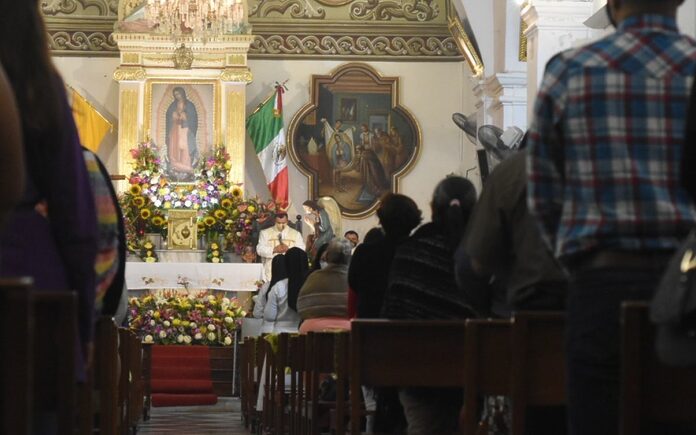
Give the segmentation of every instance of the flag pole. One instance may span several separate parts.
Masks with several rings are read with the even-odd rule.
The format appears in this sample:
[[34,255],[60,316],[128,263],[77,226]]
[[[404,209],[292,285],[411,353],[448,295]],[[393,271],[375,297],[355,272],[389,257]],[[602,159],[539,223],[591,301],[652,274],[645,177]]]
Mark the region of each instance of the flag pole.
[[290,79],[286,79],[284,82],[280,83],[276,81],[272,92],[258,104],[254,111],[249,115],[249,117],[253,115],[259,111],[263,105],[265,105],[269,100],[275,96],[278,87],[281,86],[287,90],[287,88],[285,85],[288,81]]

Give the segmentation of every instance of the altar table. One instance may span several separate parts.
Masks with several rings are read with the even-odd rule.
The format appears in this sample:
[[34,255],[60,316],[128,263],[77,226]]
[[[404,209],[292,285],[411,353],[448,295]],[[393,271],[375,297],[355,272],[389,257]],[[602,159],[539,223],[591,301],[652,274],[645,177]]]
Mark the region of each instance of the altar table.
[[168,289],[196,290],[205,289],[241,292],[251,292],[257,290],[256,282],[263,279],[263,268],[261,263],[233,263],[167,262],[151,263],[128,261],[126,265],[126,283],[128,290],[145,290]]

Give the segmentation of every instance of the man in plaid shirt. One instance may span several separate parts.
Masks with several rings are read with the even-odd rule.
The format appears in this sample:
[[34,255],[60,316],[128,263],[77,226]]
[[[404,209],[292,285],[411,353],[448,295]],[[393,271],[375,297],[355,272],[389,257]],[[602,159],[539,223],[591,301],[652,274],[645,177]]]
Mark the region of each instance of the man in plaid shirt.
[[540,222],[543,234],[570,273],[567,326],[568,414],[570,435],[616,435],[618,431],[619,361],[619,315],[621,300],[649,299],[671,254],[696,221],[696,212],[689,197],[680,185],[680,167],[690,87],[696,70],[696,41],[678,34],[675,19],[680,0],[608,0],[608,12],[618,31],[593,44],[561,53],[550,60],[536,102],[534,119],[530,130],[528,164],[528,201],[530,210]]

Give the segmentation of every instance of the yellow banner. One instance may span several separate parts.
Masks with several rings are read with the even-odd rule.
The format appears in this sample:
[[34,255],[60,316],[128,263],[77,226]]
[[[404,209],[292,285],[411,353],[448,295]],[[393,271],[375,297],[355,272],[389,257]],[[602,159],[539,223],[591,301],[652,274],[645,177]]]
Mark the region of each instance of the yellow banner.
[[107,120],[84,98],[76,90],[72,89],[72,107],[73,115],[78,131],[81,143],[85,147],[93,152],[97,152],[100,145],[106,134],[113,130],[113,125]]

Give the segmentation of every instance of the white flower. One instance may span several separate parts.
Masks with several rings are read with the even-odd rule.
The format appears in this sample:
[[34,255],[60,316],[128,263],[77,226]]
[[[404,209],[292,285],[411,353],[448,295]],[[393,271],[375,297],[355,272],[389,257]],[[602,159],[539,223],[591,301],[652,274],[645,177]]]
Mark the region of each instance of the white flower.
[[208,324],[207,329],[210,331],[215,331],[216,328],[215,325],[211,324]]
[[208,203],[205,201],[203,201],[201,205],[201,207],[206,208],[208,207]]
[[234,322],[234,319],[231,317],[228,316],[224,318],[225,323],[226,323],[230,324]]
[[[207,190],[212,192],[214,190],[214,186],[212,185],[208,185],[207,188]],[[212,175],[212,174],[213,173],[209,174]]]
[[149,314],[150,316],[154,314],[153,310],[148,310],[147,312],[148,316]]
[[216,338],[214,333],[213,332],[209,332],[207,336],[208,340],[212,341]]
[[183,343],[184,341],[184,336],[182,335],[178,335],[177,338],[177,342],[179,343]]
[[205,313],[209,316],[213,316],[214,314],[215,313],[211,310],[207,310],[207,313]]
[[193,300],[195,299],[194,295],[190,294],[188,295],[188,299],[192,301]]
[[168,327],[172,324],[167,320],[166,319],[163,323],[163,325],[166,327]]
[[211,261],[213,262],[211,263],[219,263],[220,261],[219,257],[213,257]]
[[156,324],[155,320],[151,320],[150,323],[151,326],[155,326]]
[[165,187],[163,193],[164,191],[165,196],[166,195],[171,193],[171,191],[169,187]]
[[211,198],[210,201],[212,204],[216,204],[220,201],[216,198]]
[[157,199],[156,195],[152,195],[149,197],[152,202],[155,203]]
[[191,322],[190,325],[191,329],[195,329],[197,326],[195,322]]
[[153,338],[152,335],[146,335],[144,338],[144,342],[147,343],[151,343],[153,342]]
[[194,337],[196,340],[200,340],[202,339],[202,335],[199,331],[199,333],[196,333]]
[[232,340],[231,337],[227,336],[224,339],[224,344],[226,345],[230,345],[232,344]]
[[184,203],[184,204],[186,207],[190,207],[192,205],[192,201],[190,200],[186,200]]
[[162,205],[162,201],[159,199],[154,200],[153,202],[155,206],[156,207],[160,207]]
[[181,207],[182,203],[180,200],[178,200],[174,203],[175,207]]
[[184,337],[184,341],[186,344],[190,344],[192,340],[191,336],[187,335],[185,336]]
[[167,335],[167,333],[163,330],[159,332],[159,337],[161,338],[165,338]]

